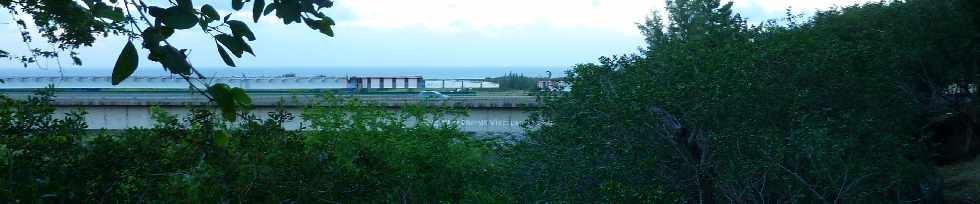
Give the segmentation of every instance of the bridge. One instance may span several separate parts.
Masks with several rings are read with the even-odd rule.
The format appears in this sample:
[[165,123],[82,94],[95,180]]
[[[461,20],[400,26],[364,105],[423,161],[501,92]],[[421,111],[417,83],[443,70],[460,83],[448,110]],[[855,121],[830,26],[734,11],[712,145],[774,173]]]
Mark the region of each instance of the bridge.
[[[239,87],[250,90],[291,89],[393,89],[400,88],[404,89],[447,88],[499,88],[499,84],[478,79],[424,79],[420,76],[349,76],[345,77],[317,76],[239,77],[225,77],[213,77],[202,80],[193,80],[194,86],[203,87],[203,82],[212,83],[223,83],[233,87]],[[107,76],[0,76],[0,80],[5,81],[0,88],[5,89],[42,88],[51,85],[61,88],[107,88],[111,89],[128,88],[163,89],[187,89],[189,85],[185,79],[174,76],[131,76],[118,85],[111,85],[111,77]]]
[[[201,95],[188,92],[148,92],[134,91],[112,92],[81,92],[65,91],[56,93],[52,102],[56,107],[56,114],[61,114],[82,109],[86,111],[85,119],[91,129],[122,129],[138,127],[152,127],[154,122],[150,117],[149,108],[155,106],[174,114],[187,115],[192,107],[209,105],[207,98]],[[512,136],[525,134],[520,124],[529,117],[529,111],[541,106],[534,96],[527,96],[479,94],[455,96],[451,94],[446,99],[428,99],[409,94],[377,94],[363,95],[350,94],[334,96],[340,100],[357,100],[385,107],[390,111],[399,112],[399,108],[406,105],[422,105],[468,109],[468,115],[445,119],[458,124],[463,131],[482,136]],[[253,92],[249,93],[253,101],[253,109],[250,111],[261,119],[267,118],[267,113],[276,111],[279,106],[298,117],[285,125],[287,129],[296,129],[309,126],[299,117],[306,106],[317,105],[324,93]],[[33,93],[25,91],[0,90],[0,94],[16,99],[25,99]],[[209,107],[216,110],[214,106]]]
[[[481,95],[477,93],[458,95],[449,93],[447,98],[443,99],[435,98],[423,98],[411,93],[377,93],[375,94],[345,94],[335,95],[336,98],[343,100],[356,100],[386,107],[396,108],[406,105],[421,105],[477,109],[508,109],[537,108],[539,104],[534,96],[520,95]],[[161,92],[146,92],[136,91],[114,92],[97,91],[95,92],[63,91],[57,93],[55,100],[51,102],[57,106],[197,106],[208,105],[209,101],[205,96],[187,91]],[[333,94],[329,92],[307,92],[291,93],[287,91],[281,92],[248,92],[255,107],[296,106],[303,106],[312,105],[326,94]],[[0,92],[14,98],[25,98],[33,93],[29,91],[22,91],[0,90]]]
[[[298,117],[306,106],[317,105],[324,95],[329,94],[340,100],[356,100],[384,107],[394,112],[407,105],[435,106],[467,109],[469,114],[447,120],[459,124],[462,130],[480,135],[504,134],[509,135],[522,135],[524,130],[519,125],[530,116],[528,111],[540,107],[535,97],[522,92],[509,92],[496,90],[497,84],[476,80],[423,80],[417,76],[365,77],[282,76],[278,77],[215,77],[207,79],[211,83],[224,83],[230,86],[245,88],[251,97],[253,105],[252,113],[263,118],[280,106]],[[137,127],[151,127],[153,123],[149,113],[149,107],[159,107],[169,112],[181,115],[189,113],[191,107],[209,106],[210,102],[206,97],[189,91],[187,82],[180,78],[163,76],[150,77],[144,76],[133,76],[117,86],[110,85],[110,77],[87,77],[77,76],[57,77],[35,76],[0,76],[6,83],[0,84],[0,94],[16,99],[25,99],[38,89],[52,85],[58,90],[52,103],[60,114],[83,108],[87,113],[85,120],[91,129],[121,129]],[[474,88],[478,91],[462,92],[444,92],[449,97],[429,98],[417,96],[420,90],[455,90],[460,88]],[[284,125],[288,128],[297,129],[306,125],[300,118]]]

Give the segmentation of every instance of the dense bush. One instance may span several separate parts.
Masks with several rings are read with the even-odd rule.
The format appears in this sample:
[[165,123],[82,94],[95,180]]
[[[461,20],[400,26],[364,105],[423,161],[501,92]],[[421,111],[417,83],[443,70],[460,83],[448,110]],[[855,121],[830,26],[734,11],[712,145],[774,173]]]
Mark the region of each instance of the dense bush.
[[296,117],[284,111],[272,112],[266,120],[251,119],[237,124],[226,123],[211,110],[195,108],[189,115],[180,117],[155,109],[152,114],[157,123],[153,128],[108,132],[86,131],[81,117],[85,112],[67,114],[63,119],[55,117],[51,106],[47,105],[50,95],[44,94],[26,101],[16,101],[4,98],[0,108],[0,170],[0,202],[110,202],[195,203],[253,202],[268,203],[313,203],[328,202],[351,203],[378,202],[493,202],[506,197],[490,188],[492,176],[499,169],[487,161],[489,146],[462,133],[451,124],[436,122],[455,113],[444,110],[415,107],[403,114],[395,114],[378,107],[352,102],[343,103],[327,98],[328,107],[311,106],[301,116],[312,126],[304,130],[284,130],[282,124]]
[[[647,37],[643,55],[602,58],[599,64],[579,64],[567,77],[572,83],[572,91],[550,97],[544,110],[527,125],[536,130],[512,150],[513,180],[522,200],[562,200],[580,202],[611,201],[623,199],[657,204],[665,199],[691,203],[857,203],[938,202],[940,186],[931,168],[926,135],[929,117],[975,113],[973,91],[959,91],[963,99],[951,97],[947,87],[963,90],[976,83],[980,37],[970,1],[921,1],[877,2],[820,12],[803,22],[798,15],[752,27],[730,9],[732,4],[722,4],[717,0],[670,0],[668,4],[668,23],[664,24],[656,14],[639,27]],[[974,137],[975,117],[965,117],[967,137]]]
[[537,83],[538,81],[547,80],[546,78],[529,77],[522,74],[513,73],[509,73],[503,76],[488,78],[485,80],[487,81],[499,84],[499,89],[510,90],[538,90]]

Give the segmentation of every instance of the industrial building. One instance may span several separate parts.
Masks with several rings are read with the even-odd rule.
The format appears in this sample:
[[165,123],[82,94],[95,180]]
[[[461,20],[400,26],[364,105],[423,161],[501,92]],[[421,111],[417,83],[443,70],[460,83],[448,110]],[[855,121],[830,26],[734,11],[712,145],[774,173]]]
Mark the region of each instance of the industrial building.
[[348,81],[349,82],[348,87],[352,88],[365,89],[375,89],[398,88],[425,88],[425,82],[421,76],[400,76],[396,77],[350,77]]

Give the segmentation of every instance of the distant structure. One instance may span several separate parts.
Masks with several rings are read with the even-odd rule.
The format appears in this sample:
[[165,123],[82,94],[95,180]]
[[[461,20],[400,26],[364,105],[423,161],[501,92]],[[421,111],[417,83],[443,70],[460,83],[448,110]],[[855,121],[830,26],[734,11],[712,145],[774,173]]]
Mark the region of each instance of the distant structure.
[[349,88],[366,89],[374,89],[397,88],[425,88],[425,82],[421,76],[408,76],[386,77],[358,77],[350,77],[348,81],[349,82],[348,86]]
[[[292,75],[284,76],[277,77],[216,77],[205,79],[207,83],[224,83],[234,87],[240,87],[246,89],[374,89],[399,88],[425,88],[424,79],[420,76],[380,77],[334,77],[322,76],[304,77]],[[55,77],[43,77],[27,76],[25,77],[0,77],[5,83],[0,84],[0,89],[43,88],[53,84],[56,88],[89,88],[93,89],[112,88],[143,88],[166,89],[186,89],[190,87],[185,80],[179,77],[153,77],[135,76],[127,79],[117,86],[111,85],[111,77],[105,76],[77,76]],[[202,83],[195,81],[195,85]]]
[[537,81],[537,88],[542,91],[570,91],[571,86],[568,82],[561,80],[556,80],[547,80]]

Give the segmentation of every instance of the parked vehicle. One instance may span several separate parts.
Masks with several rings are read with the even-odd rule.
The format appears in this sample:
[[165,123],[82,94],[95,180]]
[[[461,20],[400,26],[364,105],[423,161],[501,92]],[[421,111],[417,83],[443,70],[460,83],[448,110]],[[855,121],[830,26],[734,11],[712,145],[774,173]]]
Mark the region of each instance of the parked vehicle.
[[423,99],[427,99],[444,100],[449,98],[450,97],[446,95],[436,91],[423,91],[418,94],[418,97]]

